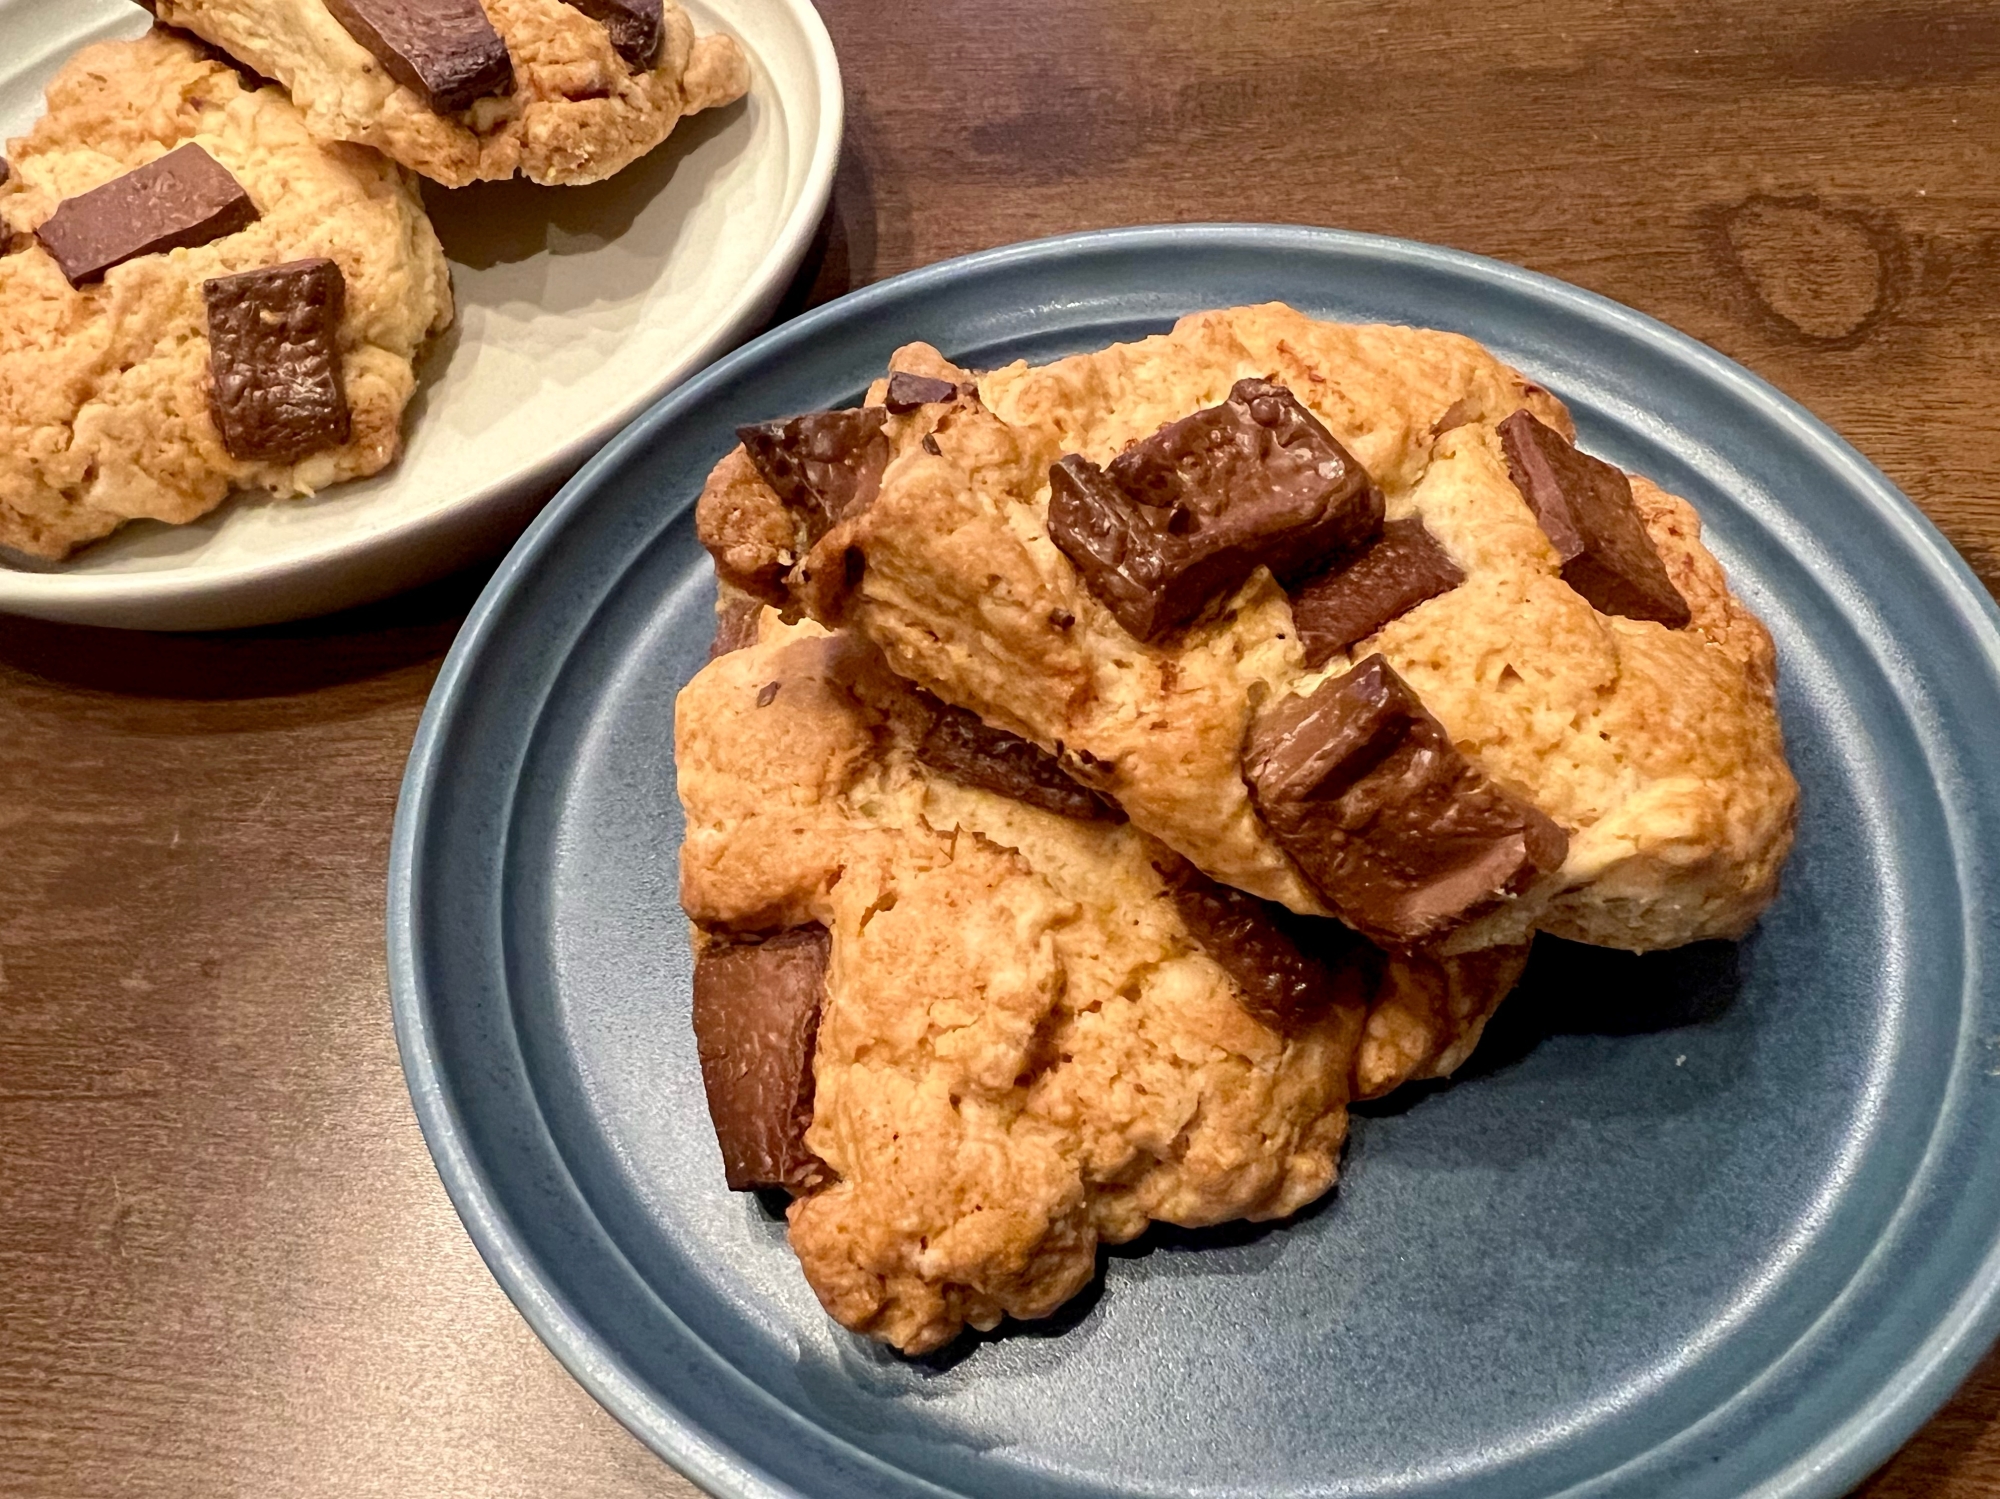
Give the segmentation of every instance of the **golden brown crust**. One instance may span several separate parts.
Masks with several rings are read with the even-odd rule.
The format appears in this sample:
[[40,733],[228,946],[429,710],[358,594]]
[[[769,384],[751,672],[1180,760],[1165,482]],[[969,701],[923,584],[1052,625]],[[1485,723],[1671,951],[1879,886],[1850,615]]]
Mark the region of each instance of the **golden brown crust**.
[[1353,1071],[1363,1069],[1377,1091],[1408,1075],[1430,1075],[1464,1044],[1516,975],[1488,962],[1392,966],[1381,995],[1405,1019],[1374,1048],[1363,1044],[1360,1006],[1341,1006],[1287,1035],[1258,1020],[1183,924],[1159,867],[1176,863],[1159,843],[1129,825],[1076,821],[928,773],[911,752],[928,716],[864,643],[763,611],[754,643],[712,662],[683,692],[676,708],[676,767],[688,821],[681,862],[683,906],[708,928],[767,929],[819,920],[833,932],[833,958],[818,1042],[812,1146],[840,1179],[793,1205],[790,1237],[811,1285],[840,1322],[914,1352],[938,1346],[964,1326],[1046,1315],[1093,1276],[1097,1243],[1128,1240],[1155,1218],[1187,1225],[1287,1215],[1324,1192],[1334,1179]]
[[[1018,364],[979,379],[984,405],[889,421],[896,452],[873,504],[831,532],[792,578],[794,600],[873,639],[896,671],[1069,759],[1146,828],[1216,878],[1311,914],[1323,908],[1257,819],[1240,777],[1241,738],[1262,702],[1311,687],[1372,651],[1382,651],[1473,758],[1572,832],[1563,872],[1453,939],[1454,951],[1521,942],[1536,927],[1584,941],[1641,950],[1743,932],[1770,898],[1790,840],[1796,789],[1784,760],[1774,705],[1770,638],[1729,590],[1689,507],[1640,479],[1634,487],[1642,515],[1695,616],[1686,631],[1600,615],[1561,579],[1558,559],[1510,479],[1493,429],[1517,408],[1570,432],[1560,403],[1464,338],[1415,330],[1321,324],[1277,304],[1189,316],[1169,334],[1032,369]],[[1046,534],[1047,464],[1066,450],[1104,461],[1166,422],[1218,401],[1247,374],[1286,380],[1385,489],[1390,517],[1419,516],[1468,575],[1464,584],[1419,606],[1315,673],[1305,670],[1284,592],[1261,570],[1212,617],[1155,646],[1134,641],[1090,595]],[[937,360],[936,351],[913,345],[891,363]],[[739,498],[747,511],[778,504],[769,492]]]
[[415,92],[396,82],[334,18],[322,0],[153,0],[160,20],[187,28],[288,89],[314,131],[327,139],[359,142],[448,187],[522,174],[545,186],[583,184],[609,177],[662,142],[682,117],[741,98],[749,86],[748,59],[733,36],[697,36],[684,11],[666,0],[661,55],[652,70],[633,73],[612,46],[607,29],[564,0],[480,0],[514,62],[515,90],[508,96],[480,100],[459,114],[437,115]]
[[[414,359],[425,341],[453,316],[448,269],[410,175],[370,151],[318,141],[278,89],[246,87],[238,74],[185,37],[157,29],[141,39],[88,46],[70,59],[48,88],[48,113],[25,135],[6,145],[11,177],[0,189],[0,221],[18,248],[0,259],[0,545],[52,559],[137,517],[184,523],[208,512],[234,488],[300,495],[385,468],[400,452],[402,415],[415,386]],[[347,287],[339,341],[353,429],[349,441],[288,464],[240,461],[227,454],[210,416],[204,279],[314,255],[338,261]],[[31,234],[62,202],[191,141],[198,142],[243,184],[262,215],[246,229],[194,248],[144,256],[114,268],[98,283],[74,290]]]
[[1485,948],[1447,959],[1412,954],[1386,964],[1381,985],[1373,997],[1356,1061],[1354,1097],[1358,1100],[1376,1099],[1407,1082],[1448,1077],[1472,1055],[1488,1023],[1525,968],[1530,953],[1527,944]]

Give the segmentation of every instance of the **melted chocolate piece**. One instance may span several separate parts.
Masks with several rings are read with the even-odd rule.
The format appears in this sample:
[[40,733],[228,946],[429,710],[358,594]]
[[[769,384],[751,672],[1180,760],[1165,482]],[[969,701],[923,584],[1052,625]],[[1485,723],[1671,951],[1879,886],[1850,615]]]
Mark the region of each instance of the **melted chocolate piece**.
[[451,114],[465,109],[480,98],[509,93],[514,89],[514,73],[508,49],[477,0],[326,0],[327,8],[346,31],[381,63],[393,79],[419,94],[435,114]]
[[204,281],[210,347],[210,410],[228,453],[241,460],[289,462],[348,441],[352,423],[344,389],[337,335],[344,311],[344,277],[332,259],[314,258]]
[[143,255],[204,244],[247,227],[259,217],[256,206],[232,174],[201,147],[191,142],[85,193],[64,200],[35,233],[74,288],[100,278],[112,267]]
[[710,661],[754,644],[758,637],[758,623],[763,604],[761,600],[732,593],[717,609],[715,630],[709,654]]
[[893,414],[903,415],[915,411],[923,405],[954,401],[960,392],[954,382],[893,370],[888,378],[885,400],[886,409]]
[[0,155],[0,186],[6,185],[11,179],[11,167],[4,157]]
[[1292,695],[1264,714],[1253,727],[1245,751],[1245,775],[1255,804],[1279,844],[1340,917],[1379,943],[1403,948],[1431,942],[1525,890],[1566,858],[1568,834],[1540,811],[1501,788],[1459,752],[1444,729],[1379,653],[1305,697]]
[[1028,740],[985,724],[977,715],[957,707],[936,702],[934,716],[917,749],[918,760],[947,777],[967,785],[995,792],[1056,814],[1084,820],[1125,821],[1124,813],[1112,800],[1070,778],[1056,758]]
[[634,71],[649,71],[657,64],[664,33],[662,0],[567,0],[570,4],[606,27],[613,47]]
[[1102,470],[1079,455],[1068,455],[1051,470],[1049,536],[1077,567],[1087,587],[1134,637],[1151,642],[1191,620],[1209,603],[1234,591],[1262,564],[1285,582],[1310,572],[1331,554],[1369,541],[1382,526],[1382,500],[1359,465],[1285,387],[1260,380],[1237,381],[1227,402],[1177,421],[1120,455]]
[[1329,570],[1296,587],[1291,600],[1295,630],[1304,649],[1306,666],[1313,670],[1423,602],[1455,588],[1464,581],[1464,573],[1417,518],[1387,522],[1375,545],[1336,560]]
[[723,1158],[727,1184],[732,1191],[782,1186],[796,1195],[812,1190],[828,1177],[825,1165],[806,1146],[804,1137],[812,1121],[814,1090],[813,1056],[830,957],[830,934],[817,924],[789,930],[764,940],[711,948],[697,955],[693,984],[693,1022],[710,1114]]
[[1236,984],[1245,1009],[1267,1024],[1284,1031],[1318,1018],[1337,1002],[1364,1002],[1377,974],[1379,952],[1339,922],[1295,916],[1281,907],[1214,881],[1183,860],[1174,868],[1161,870],[1176,909],[1194,940]]
[[1526,411],[1518,411],[1498,425],[1511,477],[1562,560],[1562,578],[1600,612],[1659,622],[1671,628],[1685,627],[1692,617],[1687,603],[1670,578],[1634,502],[1628,477],[1618,468],[1584,453]]
[[784,504],[804,524],[809,544],[817,541],[848,513],[865,507],[873,499],[890,456],[890,446],[882,430],[886,412],[877,406],[809,413],[788,419],[739,428],[737,435],[755,468]]

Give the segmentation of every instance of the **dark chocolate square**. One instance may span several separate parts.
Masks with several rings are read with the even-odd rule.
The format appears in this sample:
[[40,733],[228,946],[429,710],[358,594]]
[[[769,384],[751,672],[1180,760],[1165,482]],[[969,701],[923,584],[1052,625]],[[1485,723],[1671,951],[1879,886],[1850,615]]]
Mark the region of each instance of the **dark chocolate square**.
[[1466,576],[1418,518],[1387,521],[1375,544],[1337,558],[1330,568],[1296,586],[1291,595],[1293,622],[1309,669],[1315,669],[1421,603],[1458,587]]
[[932,699],[933,718],[918,747],[918,758],[934,770],[961,783],[994,792],[1056,814],[1084,820],[1124,821],[1124,815],[1114,802],[1069,777],[1056,757],[1031,741],[985,724],[976,714]]
[[804,1142],[813,1117],[814,1084],[813,1059],[830,958],[830,933],[817,924],[789,930],[767,939],[709,947],[697,954],[693,984],[693,1022],[711,1119],[723,1157],[727,1186],[735,1191],[779,1186],[800,1195],[826,1179],[826,1167]]
[[1442,726],[1379,653],[1306,696],[1292,695],[1265,712],[1253,727],[1245,751],[1245,774],[1255,805],[1276,840],[1338,916],[1383,945],[1406,948],[1435,942],[1560,868],[1567,852],[1568,834],[1536,808],[1500,787],[1459,752]]
[[1261,565],[1285,582],[1310,572],[1332,554],[1372,539],[1382,524],[1382,500],[1358,464],[1286,388],[1259,379],[1236,383],[1227,402],[1170,424],[1100,469],[1076,454],[1052,468],[1049,536],[1077,567],[1087,587],[1137,639],[1152,641],[1193,619],[1208,604],[1235,591]]
[[513,67],[504,42],[477,0],[326,0],[327,8],[344,29],[382,64],[394,80],[419,94],[434,113],[449,114],[464,110],[480,98],[510,93],[514,87]]
[[1169,894],[1190,936],[1233,981],[1247,1010],[1266,1024],[1285,1032],[1323,1017],[1337,1003],[1363,1004],[1380,973],[1380,951],[1337,921],[1302,917],[1209,878],[1183,860],[1161,869]]
[[719,601],[709,656],[711,660],[755,644],[759,634],[759,618],[765,604],[757,598],[733,593],[725,600]]
[[1561,558],[1563,579],[1599,611],[1684,628],[1692,618],[1688,604],[1671,580],[1633,500],[1630,481],[1619,468],[1584,453],[1524,410],[1514,413],[1498,426],[1512,479]]
[[239,460],[288,463],[349,440],[352,419],[344,389],[338,334],[344,310],[344,278],[336,262],[323,256],[208,280],[203,285],[210,345],[211,413],[227,451]]
[[954,401],[958,397],[959,387],[954,382],[893,370],[888,379],[884,403],[888,411],[898,415],[909,414],[924,405]]
[[890,457],[890,447],[882,428],[887,414],[881,407],[862,407],[811,413],[737,429],[748,459],[790,512],[802,523],[809,544],[818,541],[834,524],[872,501]]
[[83,194],[63,200],[35,234],[74,288],[101,278],[109,269],[139,256],[201,245],[245,228],[260,216],[253,202],[231,173],[197,144],[189,143]]
[[629,67],[637,71],[650,71],[657,63],[664,33],[662,0],[567,0],[570,4],[606,27],[612,45]]

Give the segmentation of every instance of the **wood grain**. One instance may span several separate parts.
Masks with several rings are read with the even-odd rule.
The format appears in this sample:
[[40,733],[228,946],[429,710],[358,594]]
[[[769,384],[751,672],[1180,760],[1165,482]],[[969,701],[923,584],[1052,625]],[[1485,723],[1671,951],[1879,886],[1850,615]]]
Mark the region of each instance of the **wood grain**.
[[[410,1114],[390,1036],[382,951],[382,883],[396,786],[426,691],[478,578],[326,622],[222,638],[137,637],[0,620],[0,1493],[11,1495],[691,1495],[591,1402],[541,1348],[484,1271],[439,1187]],[[1240,218],[1332,224],[1455,244],[1567,278],[1661,317],[1736,357],[1817,411],[1902,484],[1994,587],[2000,578],[2000,154],[2000,12],[1974,5],[1785,0],[1753,8],[1696,0],[1437,7],[1403,0],[1341,4],[981,0],[825,0],[851,94],[845,161],[822,241],[787,310],[943,256],[1043,233],[1134,222]],[[1872,1499],[2000,1497],[2000,1361],[1993,1360],[1864,1491]]]

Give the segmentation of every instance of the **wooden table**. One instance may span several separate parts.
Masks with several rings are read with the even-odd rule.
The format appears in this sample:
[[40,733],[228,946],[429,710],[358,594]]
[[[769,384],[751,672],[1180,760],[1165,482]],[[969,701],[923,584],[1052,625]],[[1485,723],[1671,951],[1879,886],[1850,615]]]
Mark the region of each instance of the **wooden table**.
[[[439,1185],[408,1106],[388,1023],[382,928],[384,870],[397,783],[427,689],[480,580],[472,576],[342,618],[233,636],[171,639],[0,621],[0,1491],[10,1495],[668,1495],[694,1492],[603,1414],[542,1349],[483,1269]],[[2000,12],[1967,4],[1593,0],[1586,4],[1136,0],[825,0],[850,87],[846,152],[825,240],[792,306],[963,251],[1067,229],[1178,219],[1288,220],[1379,231],[1456,245],[1563,277],[1653,313],[1738,358],[1818,411],[1902,484],[1994,587],[2000,563]],[[2000,1495],[2000,1361],[1994,1361],[1865,1489],[1872,1498]]]

